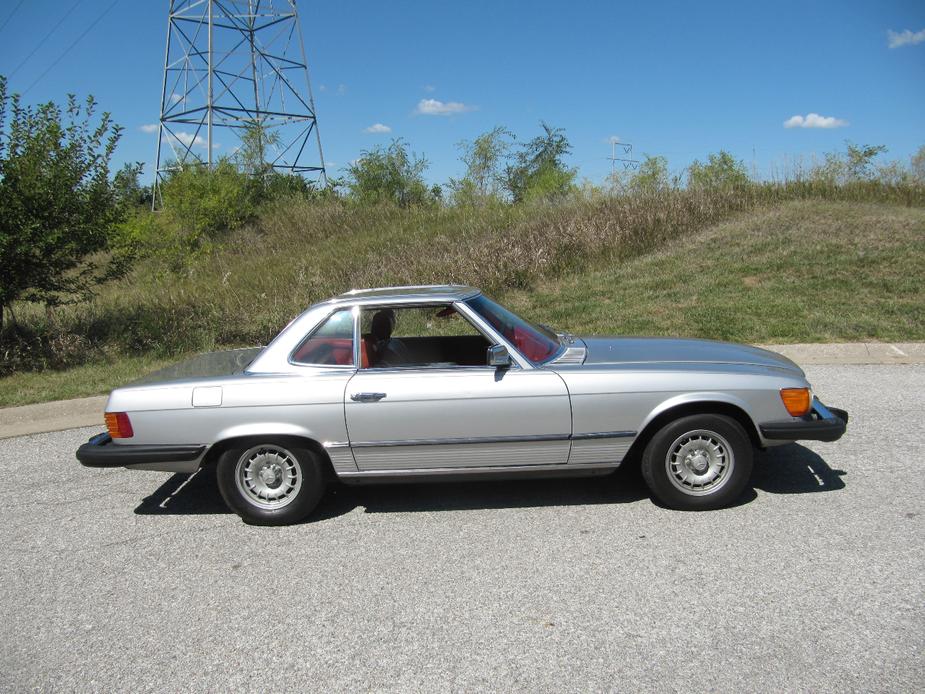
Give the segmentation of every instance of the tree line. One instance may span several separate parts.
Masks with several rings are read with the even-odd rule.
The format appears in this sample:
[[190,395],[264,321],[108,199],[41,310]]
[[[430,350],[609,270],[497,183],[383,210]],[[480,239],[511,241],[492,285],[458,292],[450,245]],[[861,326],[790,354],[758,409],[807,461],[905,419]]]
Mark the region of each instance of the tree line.
[[[263,203],[291,196],[364,205],[386,204],[406,207],[430,205],[479,206],[509,204],[553,203],[589,193],[611,195],[650,195],[684,188],[697,190],[726,189],[755,185],[744,163],[723,150],[702,161],[694,161],[683,174],[671,174],[664,156],[645,156],[637,170],[610,176],[601,187],[578,182],[578,171],[566,163],[572,148],[564,129],[541,122],[539,134],[520,142],[511,130],[500,126],[458,145],[465,173],[443,185],[428,184],[425,177],[429,162],[400,139],[366,151],[326,188],[318,188],[302,178],[274,171],[265,161],[265,151],[274,145],[273,134],[256,125],[245,130],[239,151],[208,169],[202,166],[175,166],[160,185],[161,209],[151,212],[152,190],[140,183],[142,163],[130,163],[113,173],[109,167],[123,130],[91,97],[81,101],[70,95],[64,104],[24,105],[17,94],[8,95],[6,79],[0,76],[0,331],[15,301],[35,301],[51,307],[88,298],[99,283],[121,274],[146,253],[163,253],[179,259],[207,249],[224,234],[251,221]],[[833,186],[874,180],[891,185],[925,185],[925,146],[905,165],[895,162],[878,167],[873,160],[885,151],[885,146],[848,144],[845,151],[831,154],[798,175]]]

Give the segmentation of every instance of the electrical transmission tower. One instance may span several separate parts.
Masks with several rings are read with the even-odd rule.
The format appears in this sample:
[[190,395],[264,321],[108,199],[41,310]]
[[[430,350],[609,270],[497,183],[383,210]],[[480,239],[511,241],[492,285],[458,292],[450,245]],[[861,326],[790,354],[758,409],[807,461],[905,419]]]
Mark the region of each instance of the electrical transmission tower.
[[190,164],[211,166],[220,154],[233,155],[245,137],[252,148],[256,145],[262,160],[276,171],[314,176],[323,185],[327,180],[297,8],[295,0],[170,0],[156,164],[155,204],[159,202],[159,186],[167,172]]
[[619,142],[615,139],[611,139],[610,143],[612,147],[612,153],[608,158],[611,162],[612,170],[611,177],[615,176],[617,162],[621,163],[624,171],[638,168],[639,161],[631,158],[621,158],[617,157],[617,148],[619,147],[623,155],[628,156],[632,156],[633,145],[629,143],[625,143]]

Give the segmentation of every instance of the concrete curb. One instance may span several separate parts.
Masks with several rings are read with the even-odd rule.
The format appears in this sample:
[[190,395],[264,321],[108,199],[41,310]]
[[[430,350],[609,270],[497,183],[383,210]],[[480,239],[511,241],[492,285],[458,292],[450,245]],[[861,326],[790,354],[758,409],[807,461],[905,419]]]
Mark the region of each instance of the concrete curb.
[[[43,403],[0,409],[0,439],[91,426],[104,427],[103,413],[107,396],[92,397]],[[925,364],[925,343],[844,343],[840,344],[809,344],[761,345],[766,348],[784,355],[801,365]]]
[[925,363],[925,343],[823,343],[814,344],[760,345],[765,348],[780,353],[801,365],[820,364],[836,365],[873,364],[916,364]]
[[17,407],[0,409],[0,439],[91,426],[105,427],[103,413],[108,396],[95,396],[91,397],[34,404]]

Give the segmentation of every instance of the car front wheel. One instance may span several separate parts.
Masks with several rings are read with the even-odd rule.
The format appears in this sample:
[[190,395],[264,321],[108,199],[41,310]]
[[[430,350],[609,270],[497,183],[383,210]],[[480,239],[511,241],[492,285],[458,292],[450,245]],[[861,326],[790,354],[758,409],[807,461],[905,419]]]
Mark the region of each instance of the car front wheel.
[[652,493],[669,507],[680,510],[709,510],[727,506],[740,496],[751,475],[753,456],[753,448],[747,434],[736,420],[722,415],[693,415],[678,419],[663,426],[651,439],[643,454],[641,464],[643,476]]
[[218,459],[217,476],[219,489],[227,505],[247,523],[258,525],[287,525],[301,521],[316,507],[324,491],[325,480],[321,463],[316,454],[307,449],[281,445],[276,442],[269,441],[244,448],[226,450]]

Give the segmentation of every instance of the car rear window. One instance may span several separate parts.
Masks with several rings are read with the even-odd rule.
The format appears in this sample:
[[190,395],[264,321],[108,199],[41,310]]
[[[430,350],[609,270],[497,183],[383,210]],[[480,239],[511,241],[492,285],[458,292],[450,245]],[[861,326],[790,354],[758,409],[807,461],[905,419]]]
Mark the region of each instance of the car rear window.
[[293,363],[309,365],[327,365],[350,366],[354,364],[354,353],[353,342],[354,322],[352,312],[348,310],[340,310],[334,313],[305,339],[293,353],[291,360]]

